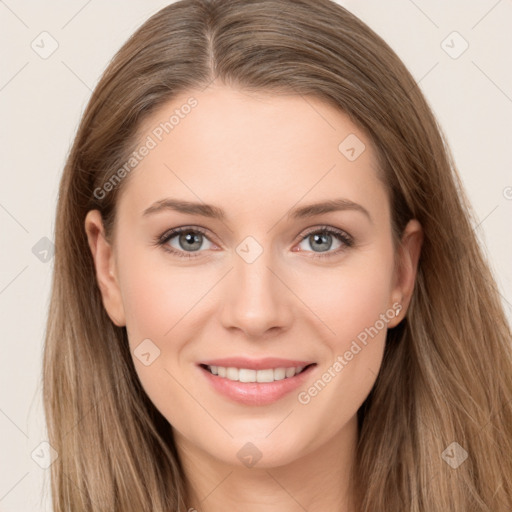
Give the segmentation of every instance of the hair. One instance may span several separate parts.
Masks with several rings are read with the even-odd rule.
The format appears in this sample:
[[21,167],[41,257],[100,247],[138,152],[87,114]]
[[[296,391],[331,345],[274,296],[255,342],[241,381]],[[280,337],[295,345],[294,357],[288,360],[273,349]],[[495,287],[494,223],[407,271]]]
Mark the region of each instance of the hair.
[[[51,488],[54,511],[165,512],[187,510],[186,480],[169,425],[144,392],[133,365],[125,327],[117,327],[105,312],[84,227],[87,211],[100,210],[108,237],[112,233],[118,195],[126,184],[126,178],[99,200],[96,193],[127,160],[137,145],[142,120],[180,93],[207,87],[214,80],[242,89],[277,94],[311,95],[334,106],[368,134],[375,148],[389,194],[393,239],[398,242],[408,220],[417,219],[423,227],[424,238],[413,295],[405,319],[388,332],[382,365],[372,390],[358,411],[357,461],[353,471],[358,512],[385,510],[416,512],[474,511],[501,512],[512,510],[512,335],[491,272],[472,227],[474,217],[443,133],[413,77],[386,42],[349,11],[329,0],[181,0],[165,7],[146,21],[129,39],[110,62],[90,98],[67,159],[60,184],[55,227],[55,260],[43,362],[43,393],[49,441],[59,455],[51,467]],[[442,459],[457,441],[469,456],[456,470]]]

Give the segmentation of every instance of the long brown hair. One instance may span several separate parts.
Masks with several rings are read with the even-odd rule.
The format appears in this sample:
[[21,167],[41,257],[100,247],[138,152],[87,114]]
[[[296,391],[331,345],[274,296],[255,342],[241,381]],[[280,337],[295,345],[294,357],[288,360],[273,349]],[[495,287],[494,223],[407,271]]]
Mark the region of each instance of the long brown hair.
[[62,175],[56,219],[55,264],[44,355],[44,402],[50,443],[59,455],[50,468],[54,511],[165,512],[187,510],[184,475],[168,423],[144,393],[131,360],[125,328],[113,324],[103,307],[84,228],[85,215],[91,208],[100,210],[109,234],[114,221],[116,201],[126,179],[100,197],[97,192],[120,169],[136,146],[139,126],[150,113],[182,92],[205,87],[214,79],[243,89],[317,96],[344,112],[373,139],[390,196],[395,241],[410,218],[419,219],[425,234],[414,295],[405,319],[388,333],[383,363],[374,387],[358,413],[359,439],[355,472],[359,512],[394,511],[421,512],[512,511],[512,337],[492,276],[472,229],[472,214],[444,136],[416,82],[395,53],[377,34],[344,8],[328,0],[182,0],[165,7],[143,24],[116,54],[95,89],[84,114]]

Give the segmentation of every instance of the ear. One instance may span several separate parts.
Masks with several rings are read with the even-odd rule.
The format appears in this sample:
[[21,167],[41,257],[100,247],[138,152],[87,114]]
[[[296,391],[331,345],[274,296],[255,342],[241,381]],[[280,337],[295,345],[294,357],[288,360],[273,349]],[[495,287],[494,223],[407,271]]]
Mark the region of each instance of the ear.
[[102,297],[103,304],[110,318],[115,325],[120,326],[126,326],[124,310],[121,293],[118,283],[116,264],[113,249],[106,239],[101,214],[98,210],[90,210],[87,214],[85,220],[85,229],[88,239],[89,246],[94,260],[97,281]]
[[417,273],[417,269],[423,241],[423,230],[421,224],[415,219],[411,219],[405,227],[402,237],[401,242],[398,248],[397,263],[395,273],[395,282],[391,298],[394,306],[393,309],[398,312],[397,316],[389,322],[388,326],[393,327],[399,323],[404,317],[409,306],[414,288]]

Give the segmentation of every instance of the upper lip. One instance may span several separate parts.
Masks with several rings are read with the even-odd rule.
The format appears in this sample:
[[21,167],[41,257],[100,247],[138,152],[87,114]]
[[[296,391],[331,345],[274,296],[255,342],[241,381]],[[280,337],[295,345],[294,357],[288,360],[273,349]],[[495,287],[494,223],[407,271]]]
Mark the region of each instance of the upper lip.
[[252,359],[244,357],[231,357],[229,358],[224,358],[201,361],[200,365],[240,368],[257,370],[264,369],[289,368],[292,367],[304,367],[314,363],[314,361],[295,360],[270,357],[256,359]]

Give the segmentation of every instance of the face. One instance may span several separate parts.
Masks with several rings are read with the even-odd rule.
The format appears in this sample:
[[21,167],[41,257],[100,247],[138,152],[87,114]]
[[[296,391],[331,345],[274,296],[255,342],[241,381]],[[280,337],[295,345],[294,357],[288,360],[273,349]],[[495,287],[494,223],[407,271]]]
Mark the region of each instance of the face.
[[[402,320],[412,291],[420,241],[418,224],[411,220],[404,235],[403,249],[395,253],[392,240],[389,197],[379,175],[372,141],[342,113],[318,99],[245,92],[218,85],[180,95],[154,113],[141,128],[141,145],[149,148],[124,183],[118,205],[114,237],[110,245],[105,241],[98,211],[89,212],[86,225],[104,305],[116,325],[126,325],[135,368],[149,398],[170,423],[177,439],[210,457],[228,464],[243,465],[245,455],[261,456],[260,468],[286,464],[324,446],[347,429],[354,429],[356,413],[373,386],[381,364],[387,330]],[[395,270],[396,257],[403,263],[400,273]]]

